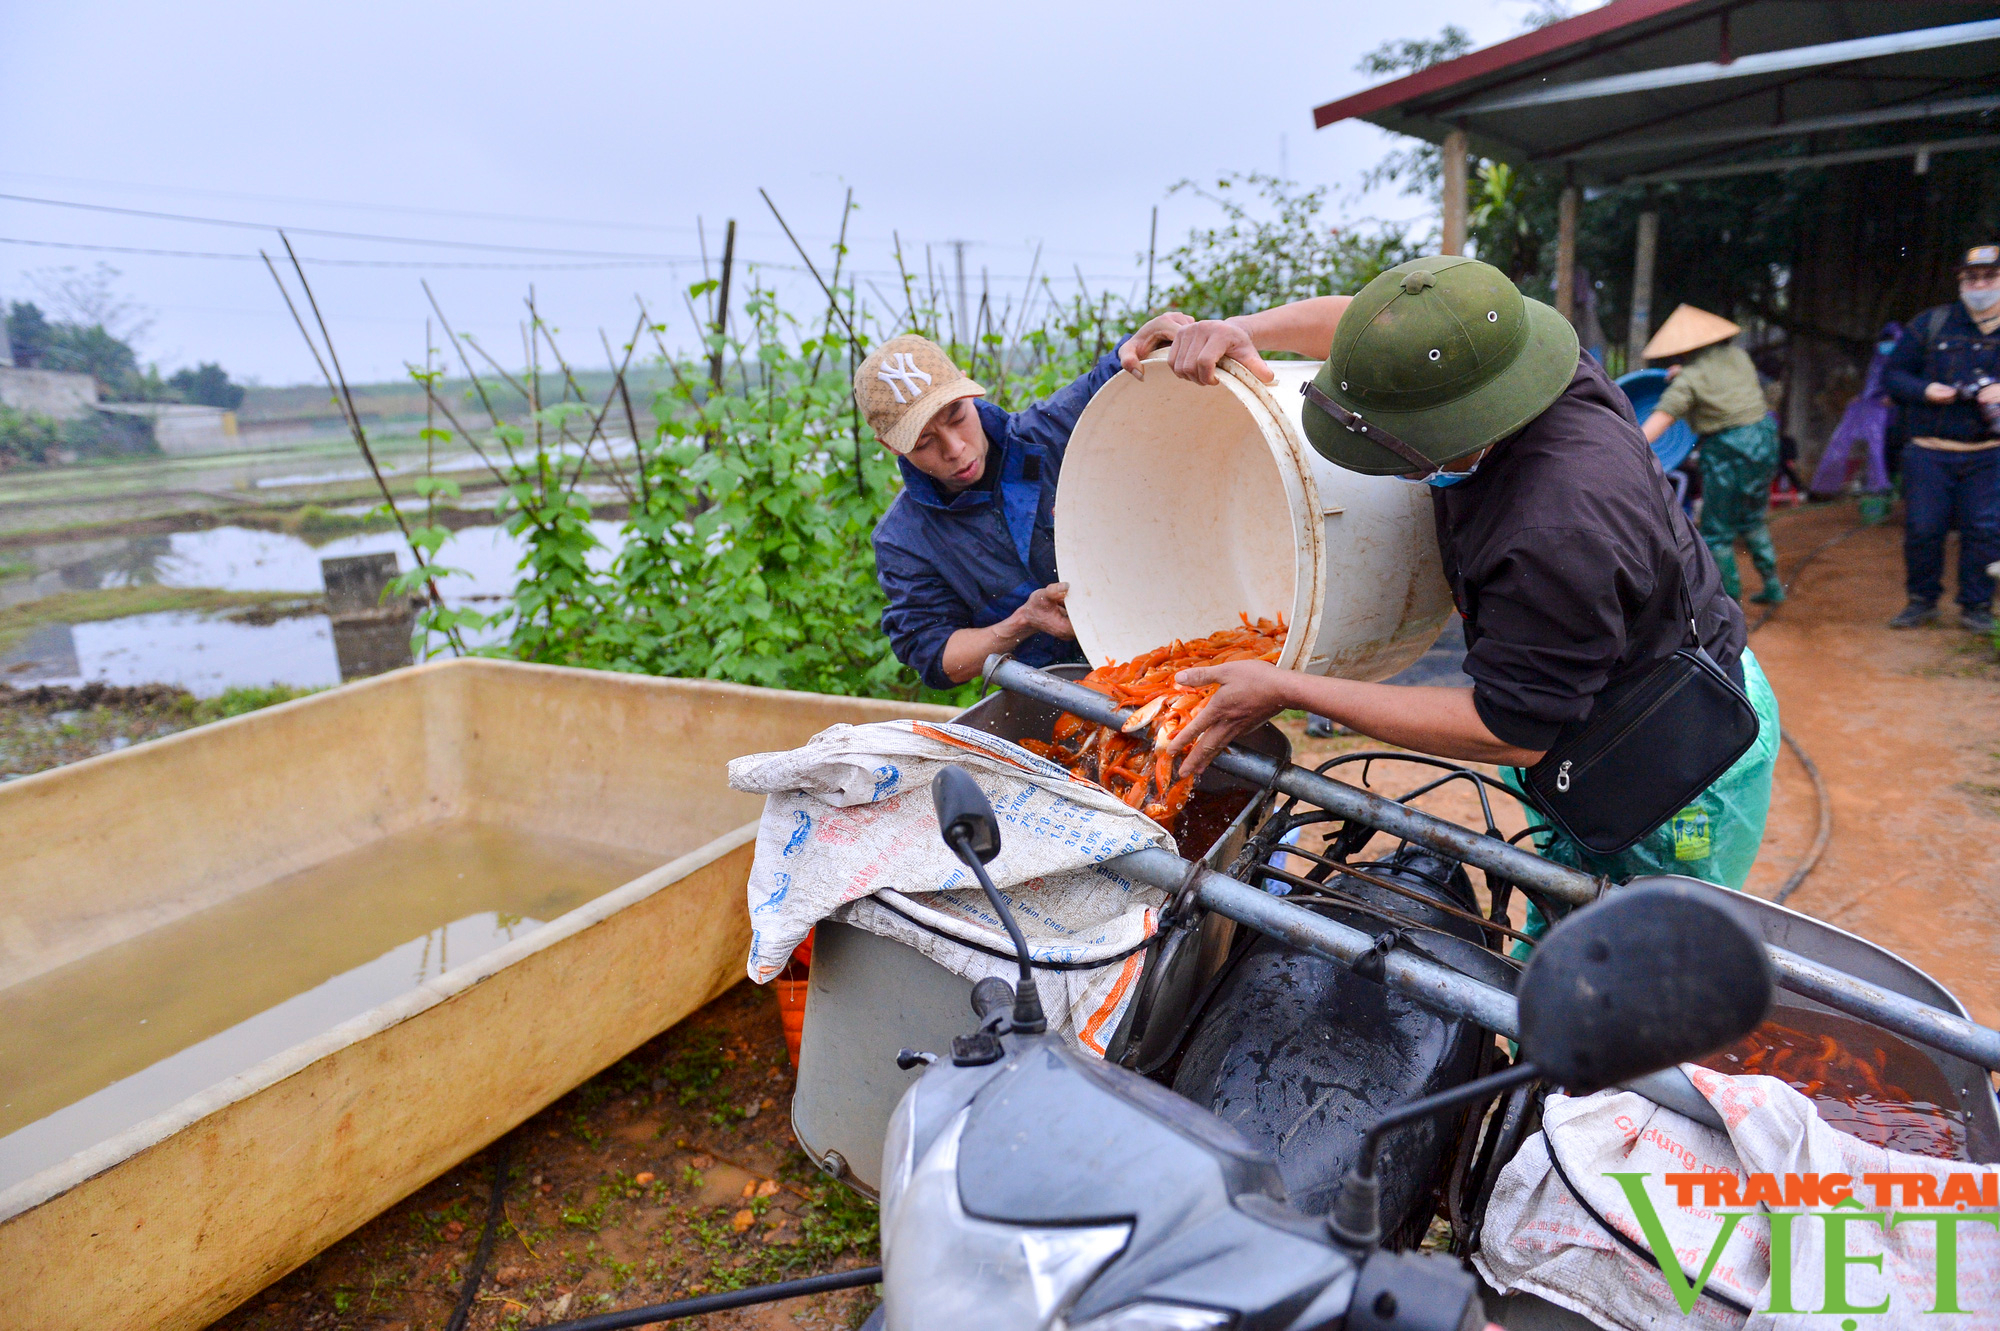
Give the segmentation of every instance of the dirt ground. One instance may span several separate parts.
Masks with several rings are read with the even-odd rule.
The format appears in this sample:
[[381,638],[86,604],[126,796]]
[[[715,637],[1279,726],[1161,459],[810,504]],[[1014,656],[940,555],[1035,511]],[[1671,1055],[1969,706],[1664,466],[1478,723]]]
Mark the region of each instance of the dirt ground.
[[[787,1116],[793,1085],[772,992],[743,983],[536,1116],[496,1144],[401,1202],[215,1324],[217,1331],[418,1331],[446,1326],[476,1250],[489,1204],[496,1152],[507,1155],[504,1218],[466,1327],[476,1331],[535,1327],[567,1318],[869,1264],[877,1258],[874,1206],[818,1172],[795,1145]],[[876,1301],[868,1290],[852,1290],[677,1323],[688,1327],[824,1331],[858,1325]]]
[[[1822,552],[1796,576],[1790,600],[1751,640],[1778,696],[1783,724],[1817,764],[1832,797],[1833,836],[1822,861],[1786,904],[1889,947],[1952,989],[1984,1025],[2000,1024],[2000,670],[1992,644],[1952,626],[1897,633],[1885,624],[1904,604],[1899,524],[1863,528]],[[1812,785],[1789,751],[1780,760],[1770,831],[1749,889],[1769,895],[1809,846],[1815,827]],[[1784,573],[1825,542],[1859,526],[1854,506],[1843,504],[1786,512],[1772,522]]]
[[[511,1133],[505,1221],[469,1324],[487,1331],[871,1262],[876,1251],[872,1209],[815,1173],[792,1141],[786,1111],[792,1087],[771,994],[744,984]],[[1902,603],[1898,525],[1861,529],[1851,503],[1780,512],[1771,523],[1793,598],[1751,640],[1779,696],[1783,724],[1817,764],[1829,788],[1834,834],[1822,860],[1787,904],[1887,945],[1953,988],[1985,1024],[2000,1020],[2000,764],[2000,672],[1991,645],[1951,628],[1895,634],[1883,625]],[[462,1164],[218,1323],[229,1331],[336,1328],[407,1331],[444,1326],[477,1241],[490,1190],[491,1151]],[[1764,850],[1748,889],[1770,897],[1811,847],[1819,823],[1813,785],[1789,748],[1781,754]],[[865,1290],[712,1317],[682,1325],[751,1328],[856,1326],[873,1301]],[[1417,801],[1430,811],[1482,827],[1477,796],[1457,782]],[[1287,721],[1298,760],[1311,763],[1373,745],[1350,736],[1313,742]],[[1407,764],[1376,763],[1370,787],[1398,796],[1425,779]],[[1518,805],[1495,797],[1492,810],[1503,835],[1524,826]],[[1359,782],[1358,763],[1340,774]]]

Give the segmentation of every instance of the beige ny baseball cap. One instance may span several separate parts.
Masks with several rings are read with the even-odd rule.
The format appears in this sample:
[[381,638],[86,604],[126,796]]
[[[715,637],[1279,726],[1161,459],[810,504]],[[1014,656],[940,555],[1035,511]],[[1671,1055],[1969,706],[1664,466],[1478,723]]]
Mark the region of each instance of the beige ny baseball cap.
[[940,409],[960,399],[986,395],[983,387],[965,375],[933,341],[914,334],[895,337],[870,353],[856,369],[853,393],[868,423],[885,445],[902,456],[911,452],[925,427]]

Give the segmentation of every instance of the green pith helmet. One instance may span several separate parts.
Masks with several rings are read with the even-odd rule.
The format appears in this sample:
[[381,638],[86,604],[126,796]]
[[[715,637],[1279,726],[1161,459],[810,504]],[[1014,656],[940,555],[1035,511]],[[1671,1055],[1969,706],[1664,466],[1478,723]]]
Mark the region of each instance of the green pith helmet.
[[1566,390],[1577,368],[1579,341],[1572,324],[1547,304],[1525,298],[1499,269],[1466,257],[1439,256],[1408,261],[1380,274],[1357,294],[1340,319],[1328,358],[1311,385],[1328,401],[1309,400],[1302,413],[1305,432],[1314,449],[1336,465],[1366,474],[1406,473],[1466,456],[1517,431],[1552,404]]

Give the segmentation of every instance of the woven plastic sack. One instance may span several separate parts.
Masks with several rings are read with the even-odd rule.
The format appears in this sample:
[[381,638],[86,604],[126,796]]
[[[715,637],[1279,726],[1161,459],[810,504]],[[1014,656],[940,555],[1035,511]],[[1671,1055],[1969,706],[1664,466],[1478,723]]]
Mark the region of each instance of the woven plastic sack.
[[[1758,736],[1749,749],[1719,778],[1662,827],[1615,856],[1595,856],[1546,822],[1531,806],[1525,806],[1538,852],[1552,861],[1621,883],[1642,875],[1683,874],[1740,891],[1759,853],[1770,805],[1774,767],[1780,741],[1780,723],[1776,698],[1754,654],[1746,648],[1742,657],[1746,693],[1759,720]],[[1500,777],[1517,793],[1524,788],[1520,768],[1502,767]],[[1537,937],[1547,926],[1531,902],[1527,932]]]
[[987,868],[1023,930],[1051,1027],[1099,1057],[1137,987],[1145,943],[1156,931],[1165,893],[1103,868],[1104,862],[1147,847],[1176,848],[1165,829],[1099,787],[1004,740],[959,725],[896,721],[830,727],[796,750],[739,757],[728,765],[731,788],[767,796],[747,889],[753,932],[747,973],[760,985],[776,977],[811,926],[828,917],[904,943],[966,979],[1019,977],[1010,941],[976,880],[941,839],[929,782],[946,763],[964,768],[987,794],[1000,824],[1002,849]]
[[[1973,1193],[1990,1190],[1994,1166],[1940,1160],[1871,1146],[1824,1123],[1811,1101],[1774,1077],[1730,1076],[1688,1064],[1684,1069],[1727,1126],[1719,1132],[1626,1091],[1609,1090],[1578,1099],[1552,1093],[1544,1105],[1543,1130],[1528,1138],[1497,1179],[1473,1263],[1495,1290],[1533,1293],[1610,1328],[1747,1327],[1754,1331],[1829,1331],[1854,1322],[1826,1309],[1829,1232],[1839,1233],[1846,1306],[1876,1310],[1861,1323],[1871,1331],[1966,1331],[2000,1325],[2000,1230],[1967,1214],[1955,1226],[1955,1303],[1939,1294],[1938,1262],[1938,1214],[1966,1206],[1910,1204],[1902,1188],[1883,1206],[1868,1175],[1923,1175],[1942,1204],[1953,1175]],[[1823,1219],[1831,1207],[1767,1205],[1709,1208],[1698,1191],[1684,1208],[1666,1175],[1847,1176],[1856,1207],[1836,1232]],[[1773,1213],[1791,1213],[1778,1231],[1790,1240],[1780,1276],[1789,1276],[1789,1300],[1774,1314],[1773,1253]],[[1646,1226],[1649,1219],[1669,1241],[1680,1268],[1678,1292],[1669,1284]],[[1650,1217],[1635,1206],[1620,1175],[1640,1175]],[[1727,1223],[1717,1210],[1744,1212],[1717,1249]]]

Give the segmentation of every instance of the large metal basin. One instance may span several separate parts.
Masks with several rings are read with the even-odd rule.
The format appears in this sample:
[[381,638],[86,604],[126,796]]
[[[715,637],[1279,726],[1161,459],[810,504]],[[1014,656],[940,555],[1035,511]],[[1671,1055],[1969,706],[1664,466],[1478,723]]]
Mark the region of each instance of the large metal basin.
[[[1779,904],[1690,879],[1678,879],[1750,913],[1767,943],[1825,964],[1865,982],[1963,1018],[1971,1016],[1957,996],[1920,969],[1875,943]],[[1967,1160],[1982,1163],[2000,1161],[2000,1101],[1996,1101],[1992,1077],[1983,1069],[1944,1051],[1912,1045],[1913,1051],[1934,1063],[1957,1095],[1965,1120]],[[1775,1007],[1832,1014],[1835,1010],[1811,998],[1780,989]],[[1902,1044],[1899,1038],[1883,1033],[1886,1039]]]
[[[434,827],[556,838],[651,868],[499,946],[240,1070],[0,1191],[0,1323],[39,1329],[204,1326],[744,977],[749,934],[744,894],[760,800],[727,790],[725,760],[747,752],[795,747],[829,724],[949,715],[941,708],[468,659],[411,669],[0,786],[0,1002],[214,912],[240,909],[273,883]],[[335,948],[374,921],[358,920],[286,946]]]

